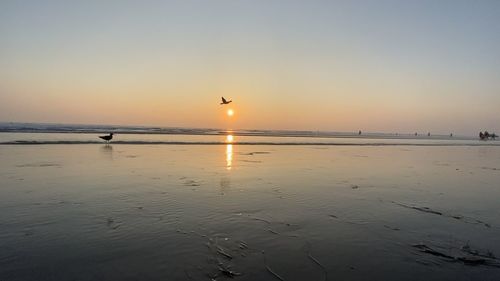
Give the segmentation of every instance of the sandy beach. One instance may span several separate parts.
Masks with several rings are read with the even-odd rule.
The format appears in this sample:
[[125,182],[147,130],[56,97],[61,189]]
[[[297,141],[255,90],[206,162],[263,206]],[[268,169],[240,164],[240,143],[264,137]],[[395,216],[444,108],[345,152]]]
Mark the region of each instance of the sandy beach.
[[398,146],[232,145],[176,145],[75,144],[71,145],[0,145],[0,152],[0,226],[0,280],[211,280],[393,280],[498,280],[500,273],[500,209],[498,204],[500,175],[500,147],[477,146],[443,147]]

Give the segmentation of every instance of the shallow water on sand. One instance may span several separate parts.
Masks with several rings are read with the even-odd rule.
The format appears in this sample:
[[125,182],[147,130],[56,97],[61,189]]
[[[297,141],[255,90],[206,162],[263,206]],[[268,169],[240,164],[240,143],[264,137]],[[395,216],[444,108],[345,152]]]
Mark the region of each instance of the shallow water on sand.
[[235,279],[240,280],[302,280],[500,280],[500,274],[500,178],[500,147],[343,146],[187,145],[109,145],[1,145],[0,153],[0,280],[211,280]]

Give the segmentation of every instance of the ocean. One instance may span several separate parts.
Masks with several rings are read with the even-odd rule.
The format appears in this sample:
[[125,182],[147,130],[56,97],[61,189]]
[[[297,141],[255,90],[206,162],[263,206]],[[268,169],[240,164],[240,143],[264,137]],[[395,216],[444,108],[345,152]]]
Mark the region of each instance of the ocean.
[[0,144],[87,144],[104,142],[97,136],[114,132],[113,144],[224,144],[229,143],[245,145],[332,145],[417,145],[446,146],[451,145],[455,146],[464,145],[499,145],[497,141],[481,141],[477,138],[468,136],[433,135],[421,134],[417,135],[411,134],[370,133],[346,132],[273,130],[237,130],[186,128],[172,128],[137,126],[85,125],[23,123],[0,123]]

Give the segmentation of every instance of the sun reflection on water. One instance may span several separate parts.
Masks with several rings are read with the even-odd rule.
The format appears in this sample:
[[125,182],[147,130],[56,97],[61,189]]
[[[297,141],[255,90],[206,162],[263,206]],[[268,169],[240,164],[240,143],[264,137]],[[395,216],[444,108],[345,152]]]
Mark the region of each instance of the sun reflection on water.
[[232,166],[232,162],[233,146],[232,144],[227,144],[226,147],[226,168],[227,170],[231,170]]
[[232,166],[233,152],[233,146],[232,144],[234,139],[233,135],[227,135],[226,138],[226,144],[227,142],[226,149],[226,168],[227,170],[231,170]]

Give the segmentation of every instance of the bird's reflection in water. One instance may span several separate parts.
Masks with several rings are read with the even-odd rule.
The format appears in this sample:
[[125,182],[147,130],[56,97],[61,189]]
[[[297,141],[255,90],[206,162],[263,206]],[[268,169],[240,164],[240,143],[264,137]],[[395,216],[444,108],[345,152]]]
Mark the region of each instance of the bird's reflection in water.
[[220,180],[220,189],[221,193],[224,193],[228,191],[231,187],[231,182],[229,177],[222,177]]
[[226,168],[227,170],[231,170],[232,166],[233,154],[233,144],[232,144],[234,139],[233,135],[227,135],[226,138]]
[[110,160],[113,160],[113,149],[112,145],[108,144],[104,144],[106,145],[101,146],[100,151],[102,155]]

